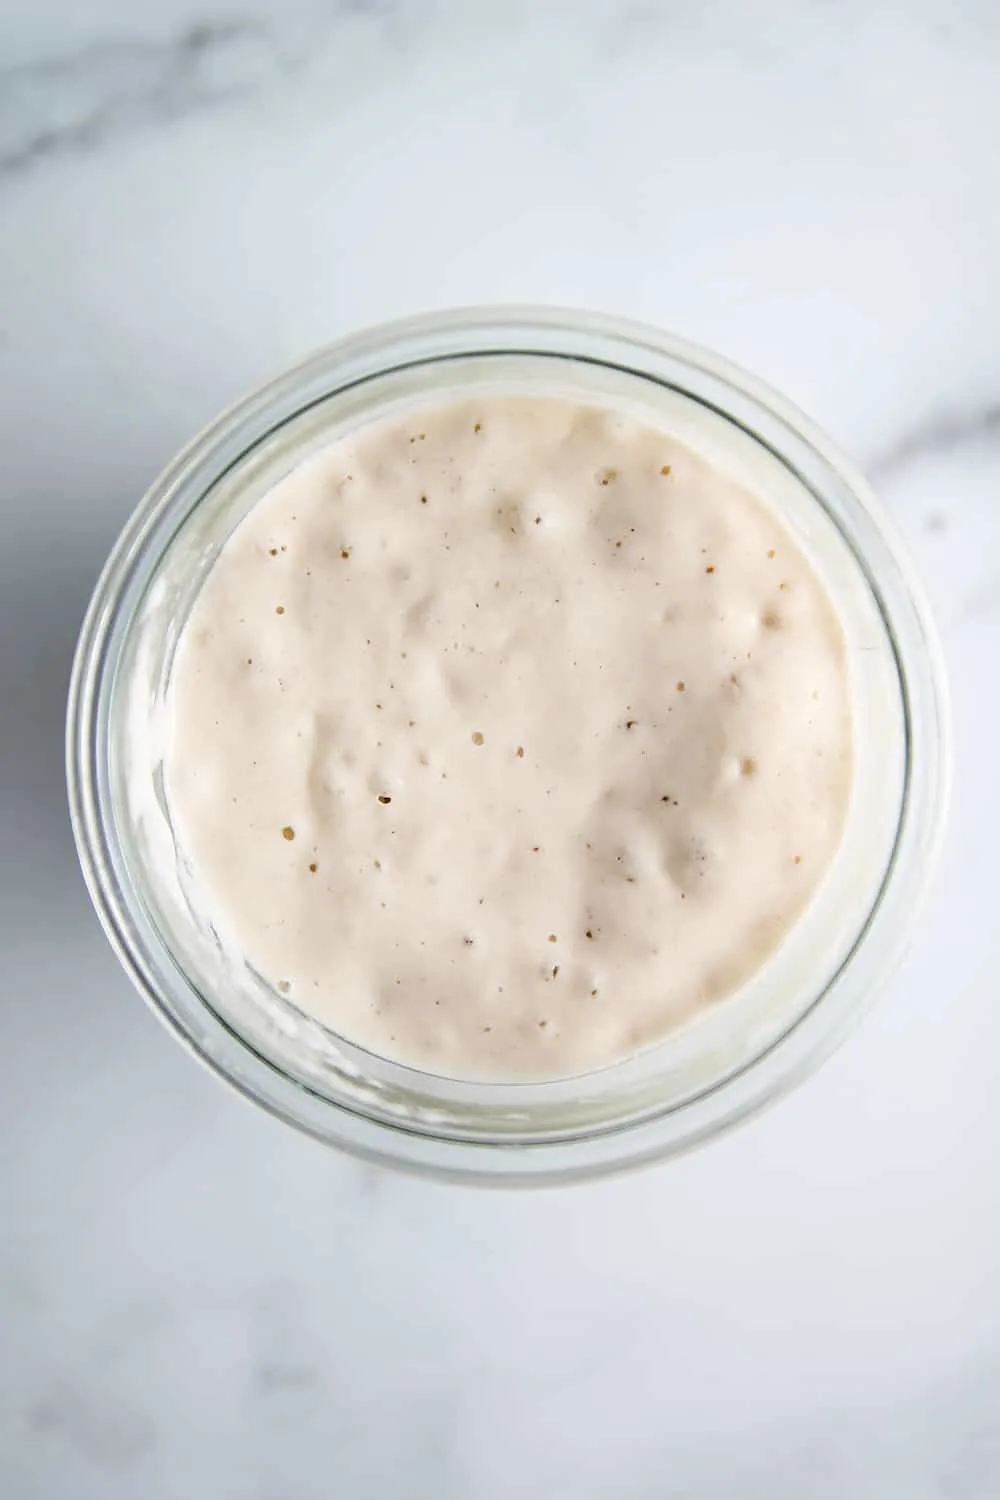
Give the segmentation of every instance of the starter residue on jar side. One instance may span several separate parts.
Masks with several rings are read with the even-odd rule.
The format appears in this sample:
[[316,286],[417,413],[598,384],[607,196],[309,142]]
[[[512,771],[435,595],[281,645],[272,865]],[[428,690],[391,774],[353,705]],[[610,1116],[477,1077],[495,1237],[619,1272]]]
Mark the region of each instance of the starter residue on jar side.
[[226,543],[184,627],[171,681],[165,783],[174,828],[207,908],[235,938],[247,961],[289,999],[355,1044],[416,1067],[454,1077],[519,1080],[564,1076],[606,1065],[655,1042],[744,983],[790,932],[835,852],[845,820],[852,770],[850,699],[843,633],[826,593],[790,532],[750,493],[670,435],[612,411],[558,400],[490,397],[427,408],[370,424],[302,465],[258,503]]

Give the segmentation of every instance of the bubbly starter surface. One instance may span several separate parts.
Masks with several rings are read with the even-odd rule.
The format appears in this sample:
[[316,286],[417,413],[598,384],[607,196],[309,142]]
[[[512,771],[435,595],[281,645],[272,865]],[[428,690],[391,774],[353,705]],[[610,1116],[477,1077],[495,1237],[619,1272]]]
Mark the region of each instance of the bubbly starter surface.
[[164,778],[174,830],[210,916],[273,987],[349,1041],[426,1070],[467,1078],[528,1079],[567,1075],[605,1065],[655,1041],[747,980],[788,933],[836,850],[852,779],[850,707],[843,635],[823,588],[785,526],[727,476],[665,433],[609,411],[550,399],[491,397],[428,408],[369,425],[301,466],[256,505],[225,545],[184,627],[169,691],[171,733]]

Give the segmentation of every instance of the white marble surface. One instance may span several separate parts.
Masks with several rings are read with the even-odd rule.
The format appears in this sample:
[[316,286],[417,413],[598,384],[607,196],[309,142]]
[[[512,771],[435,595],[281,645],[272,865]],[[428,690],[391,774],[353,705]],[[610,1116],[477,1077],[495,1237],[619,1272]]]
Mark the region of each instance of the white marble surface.
[[[994,1500],[1000,1492],[1000,924],[990,880],[1000,829],[997,757],[1000,636],[1000,12],[992,1],[775,0],[771,3],[464,3],[452,0],[157,1],[37,0],[0,10],[0,841],[3,1020],[0,1066],[0,1492],[6,1500],[508,1500]],[[195,1068],[135,999],[101,936],[75,869],[62,792],[60,718],[72,639],[102,555],[148,479],[191,429],[250,383],[331,335],[405,311],[478,299],[562,300],[638,315],[717,346],[785,388],[870,468],[909,539],[937,607],[953,680],[959,776],[943,870],[911,955],[878,1007],[832,1062],[791,1099],[709,1150],[629,1179],[549,1194],[494,1195],[411,1182],[338,1158],[256,1113]]]

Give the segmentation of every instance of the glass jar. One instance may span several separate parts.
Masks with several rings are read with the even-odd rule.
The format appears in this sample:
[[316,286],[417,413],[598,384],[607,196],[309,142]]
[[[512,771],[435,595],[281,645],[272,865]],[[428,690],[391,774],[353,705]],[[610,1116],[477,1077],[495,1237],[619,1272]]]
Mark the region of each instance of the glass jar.
[[[584,1178],[675,1153],[728,1127],[797,1082],[833,1048],[877,992],[905,942],[940,842],[946,802],[948,745],[946,699],[939,651],[923,600],[894,533],[863,480],[821,432],[770,388],[713,354],[638,324],[575,312],[518,308],[465,310],[426,316],[366,332],[323,350],[238,403],[197,436],[149,489],[105,566],[83,627],[71,681],[68,717],[68,779],[72,818],[84,874],[107,934],[141,995],[194,1055],[240,1091],[291,1124],[370,1159],[477,1182],[528,1183]],[[175,846],[162,779],[161,747],[174,651],[188,610],[228,535],[259,498],[310,452],[385,412],[474,392],[556,394],[627,410],[685,439],[758,493],[794,532],[827,586],[846,633],[855,725],[855,778],[843,841],[819,891],[780,949],[741,990],[654,1048],[581,1078],[529,1084],[472,1083],[432,1075],[369,1054],[327,1030],[250,972],[234,974],[211,927],[186,900],[184,859]]]

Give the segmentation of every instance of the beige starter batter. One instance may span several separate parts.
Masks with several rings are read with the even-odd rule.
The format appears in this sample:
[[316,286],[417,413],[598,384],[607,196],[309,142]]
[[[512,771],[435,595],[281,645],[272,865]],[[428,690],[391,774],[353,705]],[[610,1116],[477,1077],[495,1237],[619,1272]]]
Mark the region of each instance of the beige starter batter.
[[843,633],[823,588],[785,525],[735,482],[668,434],[611,411],[559,400],[493,396],[412,411],[368,425],[301,466],[256,505],[225,545],[184,627],[169,690],[170,738],[164,777],[174,830],[205,908],[246,960],[289,1000],[353,1043],[422,1069],[462,1078],[525,1080],[562,1076],[604,1066],[656,1041],[748,980],[786,935],[815,889],[840,840],[851,784],[851,713]]

